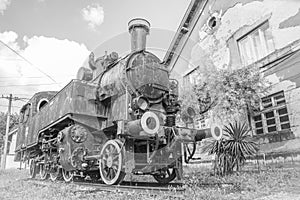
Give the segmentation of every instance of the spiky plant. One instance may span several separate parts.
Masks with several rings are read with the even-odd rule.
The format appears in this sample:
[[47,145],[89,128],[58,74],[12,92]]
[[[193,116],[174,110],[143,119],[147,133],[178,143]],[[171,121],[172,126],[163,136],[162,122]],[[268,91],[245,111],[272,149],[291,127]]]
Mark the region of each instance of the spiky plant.
[[202,151],[207,152],[210,154],[215,155],[215,159],[214,168],[216,174],[223,175],[232,172],[235,167],[238,172],[240,170],[240,166],[245,162],[247,157],[255,155],[258,149],[257,145],[252,139],[249,135],[249,129],[245,123],[238,123],[236,120],[235,123],[231,123],[224,127],[224,137],[220,140],[215,140],[210,143],[204,147]]
[[236,167],[236,170],[239,171],[241,165],[243,165],[246,160],[246,157],[255,155],[258,150],[258,145],[254,142],[249,134],[249,129],[246,123],[238,123],[236,120],[235,123],[231,123],[227,126],[224,127],[224,135],[226,138],[225,150],[229,153],[233,160],[233,166],[231,167]]

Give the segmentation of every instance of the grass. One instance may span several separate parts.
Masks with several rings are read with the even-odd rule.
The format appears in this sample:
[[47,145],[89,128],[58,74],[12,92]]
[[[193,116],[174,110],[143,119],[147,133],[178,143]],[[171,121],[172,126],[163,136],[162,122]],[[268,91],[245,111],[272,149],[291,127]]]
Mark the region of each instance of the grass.
[[[268,196],[282,192],[292,194],[296,193],[300,197],[300,169],[284,169],[272,168],[272,169],[261,171],[251,171],[235,173],[224,177],[217,177],[213,176],[209,173],[205,172],[193,172],[189,174],[189,178],[187,181],[188,189],[193,196],[192,198],[195,199],[228,200],[239,199],[251,200],[265,196]],[[211,186],[213,185],[201,185],[204,183],[231,183],[229,184]]]
[[[231,200],[238,199],[253,200],[262,197],[266,197],[280,193],[298,195],[300,196],[300,168],[287,169],[281,168],[272,168],[268,170],[260,171],[252,171],[235,173],[224,177],[214,177],[209,170],[199,169],[191,169],[187,170],[184,180],[186,189],[185,193],[173,198],[172,193],[161,192],[158,196],[148,192],[127,192],[123,193],[113,192],[96,192],[90,193],[82,189],[82,187],[75,184],[66,184],[62,182],[53,183],[49,181],[45,184],[33,184],[32,182],[20,180],[28,177],[28,170],[12,170],[0,171],[0,199],[6,200],[15,199],[25,200],[30,199],[43,199],[56,200],[65,199],[69,200],[74,199],[85,199],[96,200],[103,199],[107,200],[112,199],[141,199],[145,200],[152,199],[194,199],[217,200]],[[220,183],[231,183],[227,184],[217,185]],[[214,183],[212,186],[206,183]]]

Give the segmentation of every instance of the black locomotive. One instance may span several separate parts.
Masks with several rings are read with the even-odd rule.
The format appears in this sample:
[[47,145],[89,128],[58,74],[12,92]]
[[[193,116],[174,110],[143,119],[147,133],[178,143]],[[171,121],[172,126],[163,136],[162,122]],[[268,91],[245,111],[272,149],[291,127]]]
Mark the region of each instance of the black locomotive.
[[182,178],[182,150],[181,146],[183,142],[195,142],[211,135],[208,133],[193,129],[176,126],[176,116],[180,110],[178,99],[178,81],[169,79],[169,72],[156,55],[145,50],[146,42],[146,37],[149,32],[150,23],[143,19],[134,19],[129,22],[129,31],[131,35],[131,53],[121,59],[116,52],[94,59],[93,52],[89,59],[89,68],[80,68],[77,75],[77,79],[72,81],[59,92],[40,92],[34,95],[31,99],[21,110],[21,117],[17,139],[16,160],[27,160],[30,164],[30,174],[32,178],[39,172],[41,180],[50,177],[53,181],[62,176],[65,181],[70,182],[74,176],[100,179],[106,184],[119,184],[124,178],[125,174],[151,175],[160,183],[168,183],[177,177]]

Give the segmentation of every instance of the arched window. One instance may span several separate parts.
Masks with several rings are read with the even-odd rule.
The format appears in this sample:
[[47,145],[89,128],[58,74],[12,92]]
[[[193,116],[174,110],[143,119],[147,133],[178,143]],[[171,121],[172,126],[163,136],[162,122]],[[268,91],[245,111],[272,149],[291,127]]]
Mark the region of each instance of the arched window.
[[38,102],[37,109],[37,111],[40,111],[42,107],[43,107],[47,104],[48,104],[49,101],[47,101],[49,100],[44,98],[42,99]]

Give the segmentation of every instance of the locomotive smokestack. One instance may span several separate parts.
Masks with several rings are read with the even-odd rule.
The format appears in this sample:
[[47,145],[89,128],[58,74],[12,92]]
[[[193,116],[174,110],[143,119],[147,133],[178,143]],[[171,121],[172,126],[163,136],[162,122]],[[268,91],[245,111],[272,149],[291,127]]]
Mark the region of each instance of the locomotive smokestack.
[[136,18],[129,21],[128,26],[129,32],[131,35],[131,51],[133,52],[143,50],[145,50],[146,46],[146,37],[149,33],[150,28],[150,24],[147,20],[139,18]]

